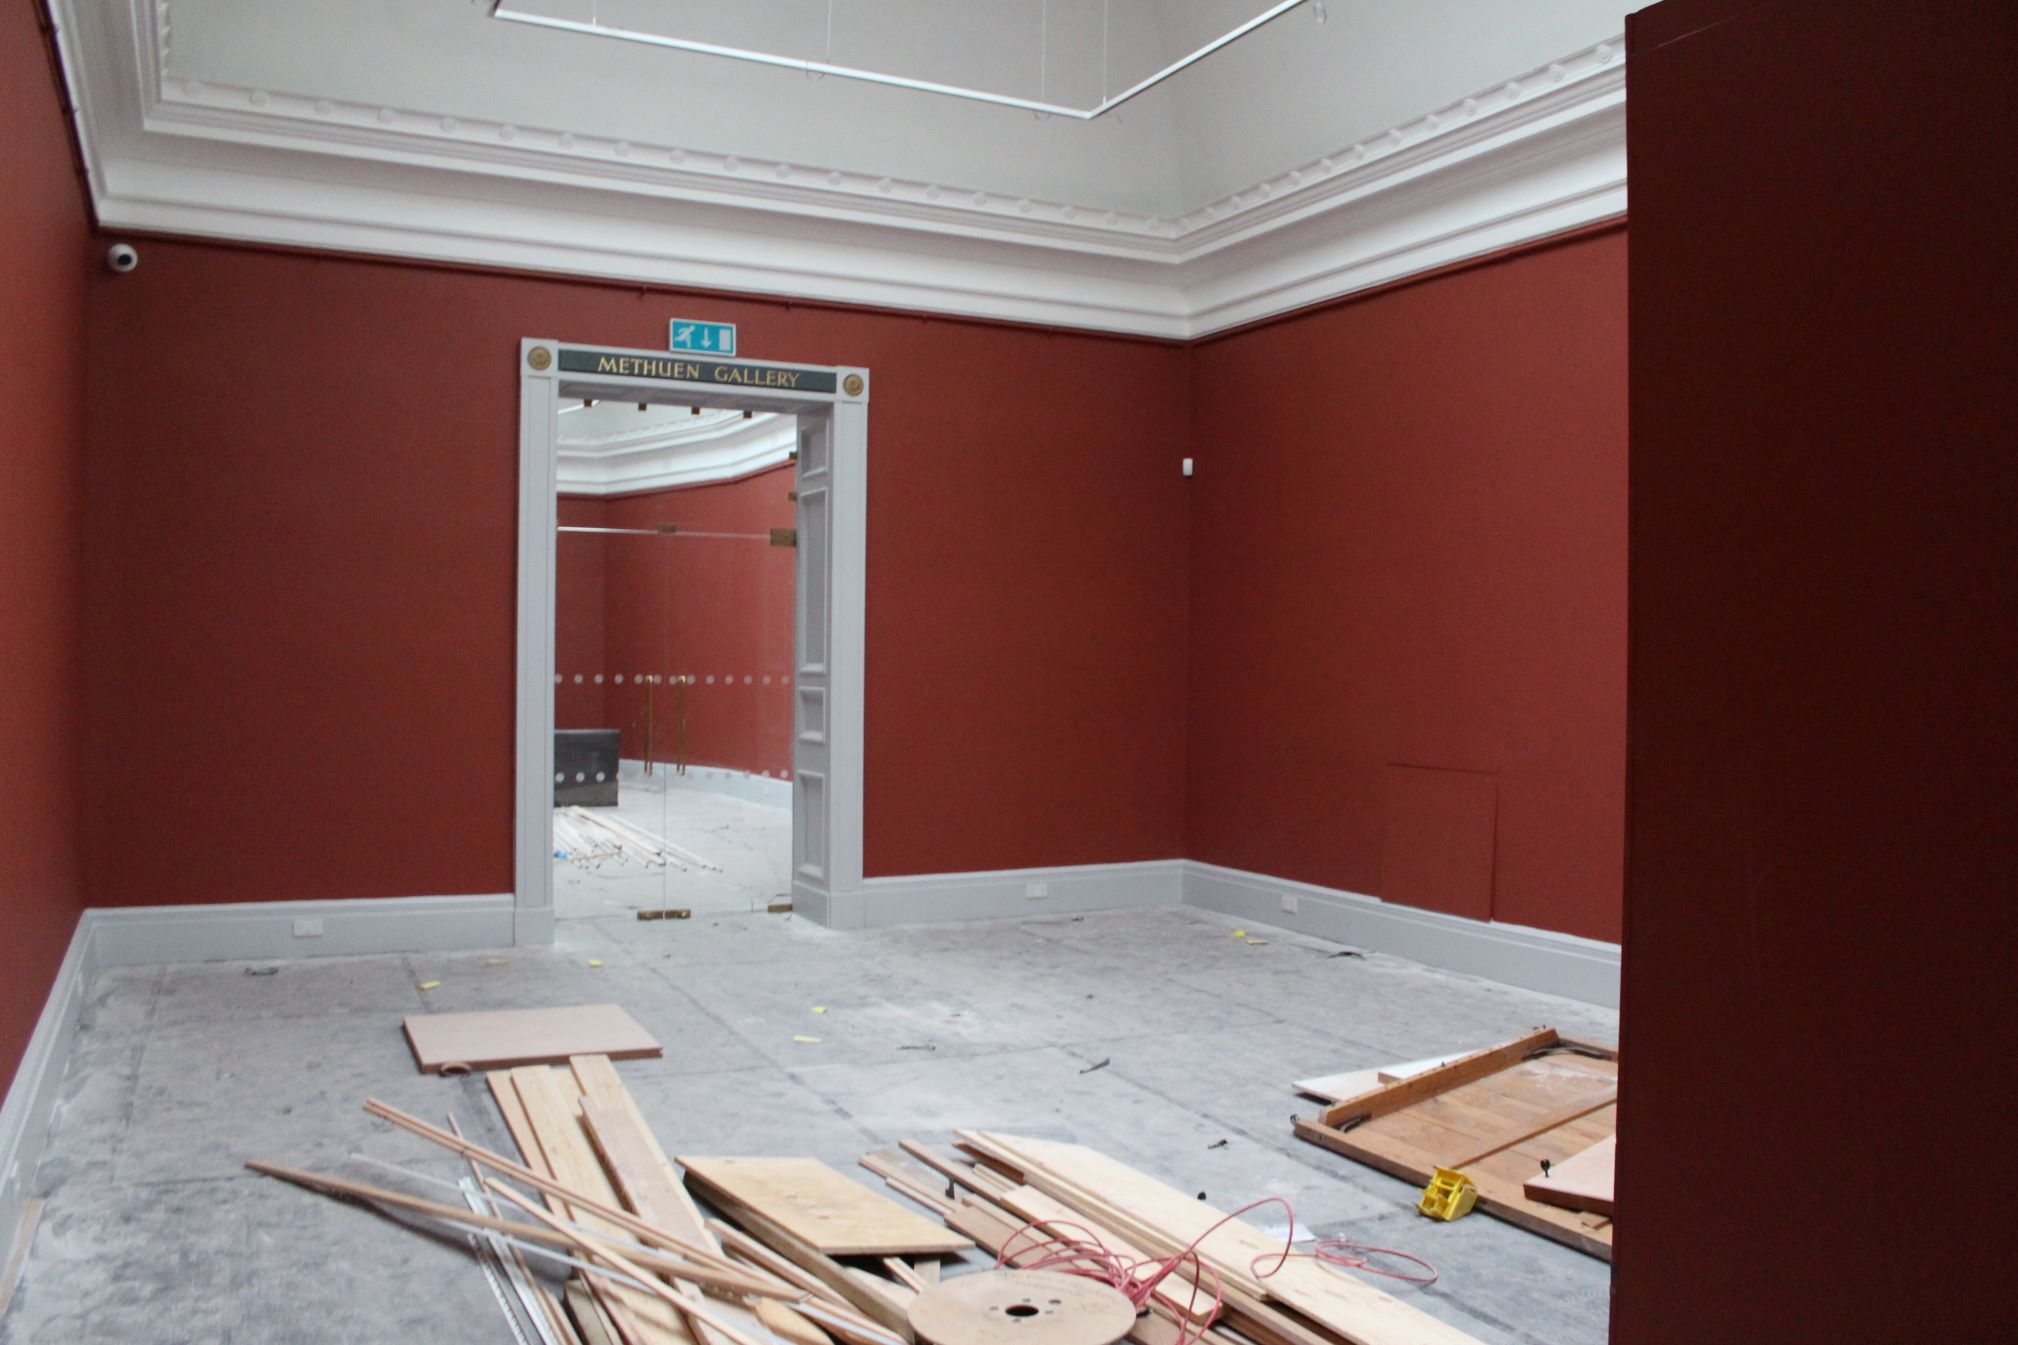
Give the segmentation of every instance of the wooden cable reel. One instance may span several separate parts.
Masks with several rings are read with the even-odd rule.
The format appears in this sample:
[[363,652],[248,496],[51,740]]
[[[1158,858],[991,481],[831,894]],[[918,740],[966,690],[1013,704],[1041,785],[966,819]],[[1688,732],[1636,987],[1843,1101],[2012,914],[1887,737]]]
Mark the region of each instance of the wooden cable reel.
[[1125,1295],[1111,1286],[1084,1277],[1053,1272],[1012,1270],[975,1273],[940,1282],[919,1295],[909,1307],[909,1322],[921,1341],[934,1345],[1114,1345],[1130,1332],[1136,1320],[1136,1310]]

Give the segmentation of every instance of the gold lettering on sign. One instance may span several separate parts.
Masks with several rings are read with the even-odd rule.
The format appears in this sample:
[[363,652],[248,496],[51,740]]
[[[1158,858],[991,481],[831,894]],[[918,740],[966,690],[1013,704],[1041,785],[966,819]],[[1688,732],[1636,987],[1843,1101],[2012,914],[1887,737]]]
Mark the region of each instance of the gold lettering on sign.
[[795,389],[800,377],[799,372],[779,369],[753,369],[737,366],[715,366],[713,377],[718,382],[756,386]]
[[646,357],[598,355],[596,372],[621,376],[646,377],[691,381],[698,381],[700,377],[700,365],[674,360]]
[[[703,366],[699,363],[652,357],[598,354],[595,372],[630,377],[647,377],[685,381],[703,381]],[[718,383],[797,390],[803,371],[770,368],[754,368],[732,365],[711,365],[711,379]]]

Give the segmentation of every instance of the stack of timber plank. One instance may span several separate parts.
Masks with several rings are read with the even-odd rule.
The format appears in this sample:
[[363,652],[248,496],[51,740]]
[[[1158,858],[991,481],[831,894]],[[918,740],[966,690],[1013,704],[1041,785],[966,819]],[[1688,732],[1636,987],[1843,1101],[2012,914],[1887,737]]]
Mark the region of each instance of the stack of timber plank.
[[1137,1345],[1175,1345],[1183,1328],[1208,1345],[1476,1345],[1473,1337],[1349,1274],[1304,1256],[1278,1261],[1284,1242],[1089,1147],[991,1132],[958,1131],[959,1156],[941,1154],[914,1142],[865,1156],[863,1163],[901,1193],[937,1211],[946,1222],[1010,1264],[1022,1265],[1043,1253],[1031,1233],[1085,1240],[1089,1237],[1131,1259],[1169,1258],[1195,1244],[1205,1284],[1175,1276],[1165,1282],[1128,1338]]
[[[500,1153],[378,1101],[365,1110],[468,1160],[467,1209],[416,1194],[257,1161],[253,1169],[471,1239],[519,1339],[547,1345],[961,1345],[917,1340],[910,1305],[938,1281],[944,1264],[1028,1266],[1045,1255],[1042,1236],[1091,1237],[1128,1259],[1160,1264],[1196,1244],[1196,1256],[1160,1283],[1128,1335],[1134,1345],[1477,1345],[1470,1336],[1338,1268],[1304,1257],[1282,1259],[1283,1243],[1091,1148],[986,1131],[957,1131],[959,1153],[939,1153],[911,1141],[863,1157],[904,1203],[809,1158],[667,1154],[607,1056],[493,1070],[483,1079],[518,1152]],[[499,1273],[511,1278],[525,1311],[516,1311]]]
[[[367,1112],[464,1156],[481,1181],[468,1182],[471,1208],[451,1207],[410,1193],[263,1162],[248,1163],[254,1170],[411,1219],[501,1237],[523,1274],[513,1278],[533,1307],[519,1316],[502,1288],[498,1294],[518,1339],[561,1345],[914,1345],[906,1311],[911,1298],[939,1277],[939,1261],[973,1248],[971,1240],[809,1159],[693,1158],[690,1176],[666,1154],[607,1056],[579,1056],[560,1066],[529,1066],[491,1071],[484,1080],[518,1152],[502,1154],[380,1102],[366,1102]],[[564,1283],[539,1272],[557,1262],[569,1268]],[[694,1197],[697,1190],[722,1217],[711,1217]]]
[[1540,1028],[1512,1040],[1334,1101],[1317,1120],[1298,1118],[1294,1126],[1297,1136],[1419,1186],[1429,1182],[1437,1168],[1463,1172],[1477,1188],[1480,1210],[1604,1260],[1611,1260],[1610,1147],[1616,1132],[1616,1096],[1619,1062],[1616,1048],[1563,1038],[1554,1029]]

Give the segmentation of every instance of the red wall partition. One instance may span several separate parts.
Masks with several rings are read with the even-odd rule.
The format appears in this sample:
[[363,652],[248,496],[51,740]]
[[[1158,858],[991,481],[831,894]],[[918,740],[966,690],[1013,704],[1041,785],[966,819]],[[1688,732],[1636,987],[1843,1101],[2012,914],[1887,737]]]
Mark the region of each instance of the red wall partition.
[[29,1041],[76,924],[82,902],[79,817],[81,755],[78,627],[86,287],[93,266],[90,227],[37,4],[11,0],[0,7],[0,124],[7,128],[6,162],[0,196],[0,513],[0,801],[0,1018],[0,1093]]
[[1665,2],[1631,19],[1629,129],[1633,187],[1630,747],[1621,1117],[1613,1339],[1624,1345],[1734,1341],[1982,1342],[2011,1339],[2009,1218],[1999,1199],[2010,1165],[2008,1062],[2018,860],[2018,418],[2013,395],[2012,177],[1986,159],[1985,129],[2007,123],[2013,26],[2009,5],[1940,0],[1909,6],[1838,0]]
[[791,767],[793,549],[770,544],[772,530],[793,528],[795,469],[782,466],[731,481],[603,498],[563,497],[561,522],[633,530],[615,534],[561,534],[558,563],[556,723],[559,728],[618,728],[625,759],[643,760],[648,720],[653,760],[788,777]]
[[1486,918],[1617,940],[1622,859],[1625,637],[1626,233],[1616,227],[1206,342],[1195,348],[1187,855],[1196,859]]
[[1186,484],[1176,470],[1188,431],[1186,351],[1168,344],[870,311],[160,239],[143,241],[140,270],[98,290],[90,312],[88,629],[92,643],[87,784],[93,902],[194,902],[509,891],[519,340],[536,335],[643,348],[662,347],[674,311],[739,322],[744,350],[784,359],[868,365],[877,380],[871,412],[865,862],[870,875],[1167,858],[1180,852],[1183,814]]

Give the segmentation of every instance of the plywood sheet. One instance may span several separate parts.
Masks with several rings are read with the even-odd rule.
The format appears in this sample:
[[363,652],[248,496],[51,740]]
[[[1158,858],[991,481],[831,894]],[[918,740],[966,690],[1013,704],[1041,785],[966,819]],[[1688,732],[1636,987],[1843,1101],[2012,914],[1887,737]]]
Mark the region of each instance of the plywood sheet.
[[1573,1210],[1583,1210],[1608,1216],[1613,1213],[1614,1170],[1616,1139],[1615,1134],[1553,1166],[1547,1176],[1535,1176],[1524,1183],[1524,1193],[1531,1199]]
[[827,1256],[952,1254],[973,1246],[968,1239],[879,1195],[816,1159],[797,1157],[679,1157],[690,1182],[707,1196],[752,1210]]
[[574,1055],[602,1055],[616,1060],[660,1056],[661,1045],[621,1007],[611,1003],[550,1008],[407,1016],[403,1027],[419,1068],[425,1073],[466,1072],[527,1065],[564,1063]]

